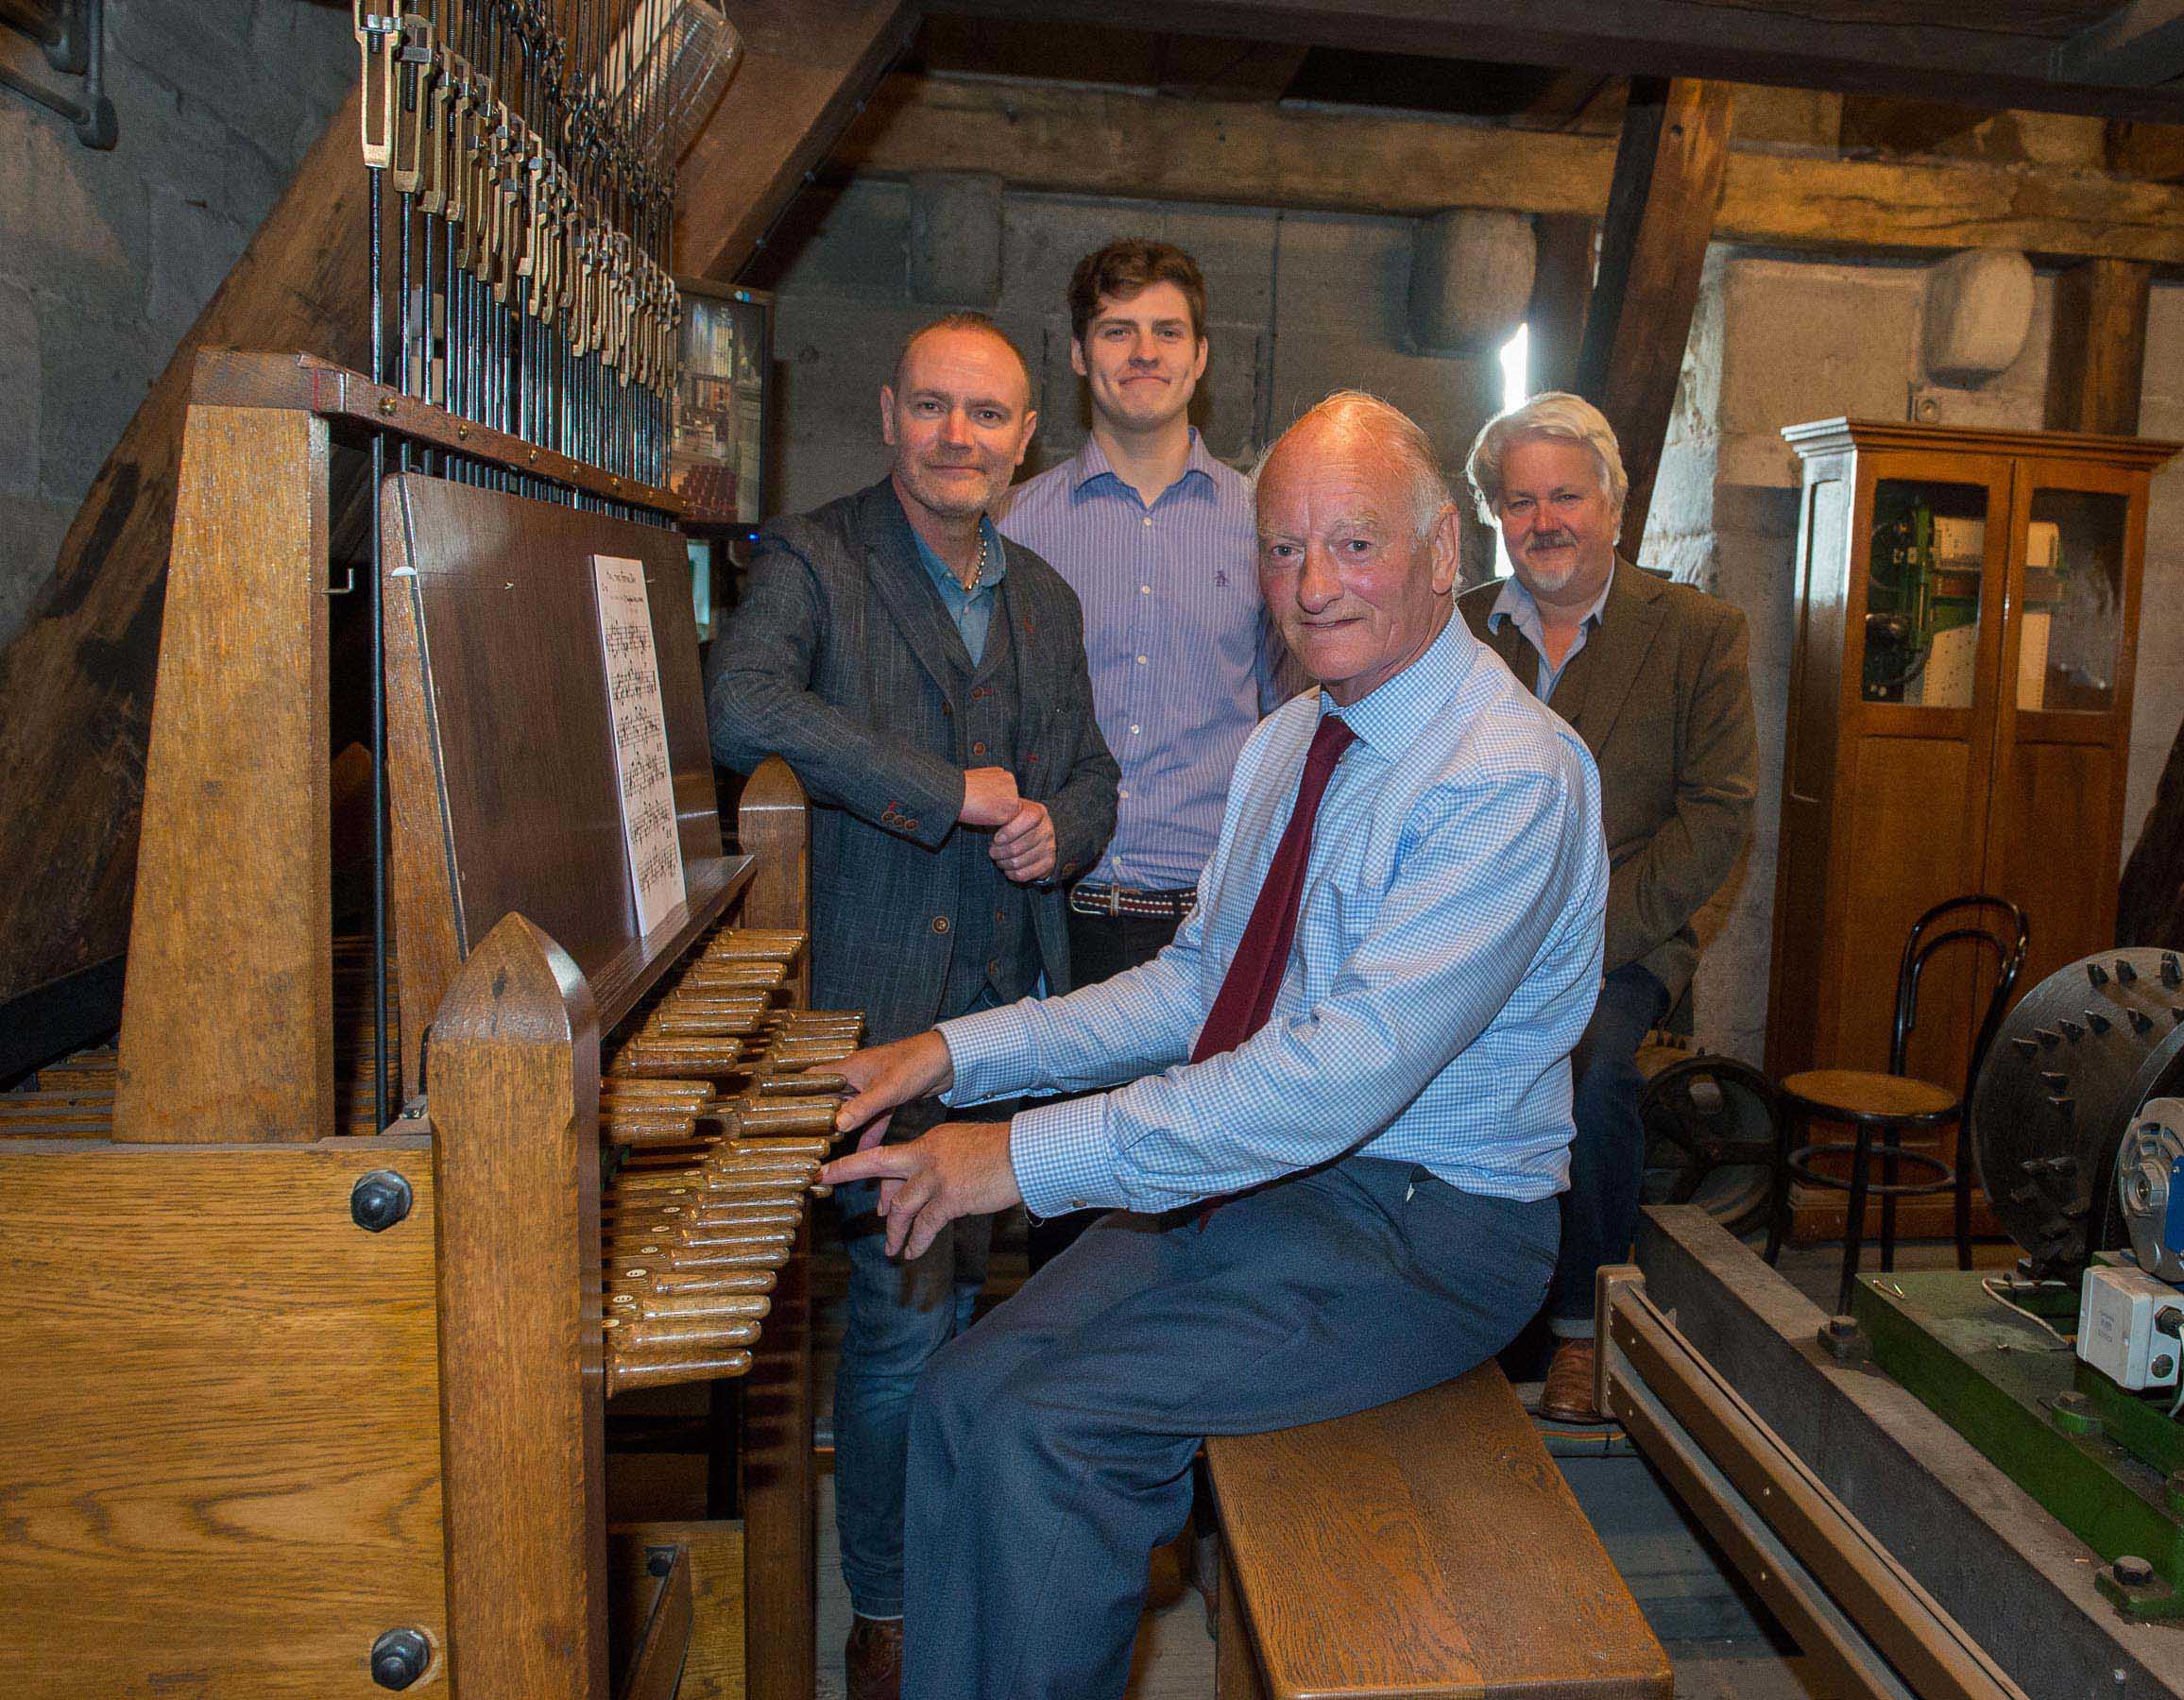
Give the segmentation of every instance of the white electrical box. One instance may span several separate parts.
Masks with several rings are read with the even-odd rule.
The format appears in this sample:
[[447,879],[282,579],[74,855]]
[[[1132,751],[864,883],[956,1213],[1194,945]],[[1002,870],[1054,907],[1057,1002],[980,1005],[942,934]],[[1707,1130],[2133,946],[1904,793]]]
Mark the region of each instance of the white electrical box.
[[2082,1290],[2076,1346],[2077,1356],[2128,1390],[2176,1385],[2179,1353],[2184,1348],[2177,1334],[2158,1329],[2156,1320],[2172,1312],[2175,1322],[2184,1323],[2184,1291],[2135,1269],[2096,1266],[2087,1270]]

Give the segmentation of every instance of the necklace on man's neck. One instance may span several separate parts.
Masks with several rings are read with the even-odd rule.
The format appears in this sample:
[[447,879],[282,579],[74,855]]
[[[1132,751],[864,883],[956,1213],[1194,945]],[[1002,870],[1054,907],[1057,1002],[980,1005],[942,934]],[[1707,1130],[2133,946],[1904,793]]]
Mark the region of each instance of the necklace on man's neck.
[[979,548],[973,575],[966,581],[963,581],[965,591],[976,589],[982,580],[988,557],[988,536],[982,518],[978,527]]

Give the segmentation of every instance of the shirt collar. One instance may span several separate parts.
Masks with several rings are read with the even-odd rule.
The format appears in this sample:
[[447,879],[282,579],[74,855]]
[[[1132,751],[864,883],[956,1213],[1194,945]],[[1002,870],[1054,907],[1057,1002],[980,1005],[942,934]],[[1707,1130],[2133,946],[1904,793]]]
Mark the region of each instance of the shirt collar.
[[1420,723],[1431,718],[1467,677],[1481,648],[1462,618],[1452,609],[1446,626],[1418,659],[1348,707],[1338,707],[1322,689],[1320,704],[1322,714],[1339,715],[1363,742],[1392,757],[1414,742]]
[[[1069,484],[1072,495],[1082,491],[1085,485],[1102,477],[1120,483],[1119,477],[1101,449],[1096,436],[1088,434],[1082,447],[1070,464]],[[1205,448],[1202,434],[1194,426],[1189,431],[1189,450],[1184,472],[1176,482],[1178,485],[1195,474],[1211,483],[1217,463]]]
[[921,562],[944,595],[964,603],[1000,584],[1005,575],[1006,557],[1003,543],[990,517],[981,515],[980,529],[985,551],[985,563],[979,581],[967,589],[950,568],[913,527],[911,534]]
[[[1537,631],[1543,624],[1536,601],[1513,571],[1502,584],[1501,589],[1488,616],[1489,630],[1498,629],[1504,620],[1514,619],[1522,631]],[[1590,622],[1596,627],[1604,620],[1604,607],[1612,589],[1618,564],[1611,572],[1595,600],[1579,620],[1580,625]]]

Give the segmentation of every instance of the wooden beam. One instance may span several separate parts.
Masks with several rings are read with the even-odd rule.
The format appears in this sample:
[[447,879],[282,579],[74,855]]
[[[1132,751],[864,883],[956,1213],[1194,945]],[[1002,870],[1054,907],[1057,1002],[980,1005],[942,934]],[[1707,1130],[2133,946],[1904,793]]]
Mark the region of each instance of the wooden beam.
[[1732,90],[1725,83],[1643,80],[1633,82],[1603,228],[1598,271],[1586,321],[1576,388],[1602,410],[1616,433],[1629,486],[1622,535],[1634,552],[1640,541],[1676,392],[1728,158]]
[[2087,262],[2056,277],[2045,426],[2052,430],[2129,435],[2138,434],[2152,268],[2142,263],[2102,259]]
[[904,0],[733,0],[724,8],[745,45],[743,64],[681,163],[673,245],[677,273],[730,281],[762,244],[773,225],[914,34],[920,8]]
[[2184,75],[2184,0],[2132,0],[2063,41],[2054,52],[2054,75],[2063,80],[2152,88]]
[[[1979,8],[1830,0],[1748,0],[1727,5],[1687,0],[1534,0],[1519,8],[1501,0],[1170,0],[1158,10],[1158,27],[1167,31],[1253,37],[1373,51],[1598,70],[1615,74],[1713,78],[2171,122],[2184,116],[2184,95],[2174,89],[2134,88],[2056,73],[2055,37],[2073,20],[2063,8],[1996,0]],[[948,0],[950,10],[1022,19],[1095,21],[1145,27],[1142,0]]]
[[1535,218],[1535,264],[1533,288],[1527,314],[1529,391],[1570,390],[1576,385],[1587,311],[1594,286],[1598,220],[1579,214],[1544,214]]
[[[1425,214],[1454,205],[1597,218],[1607,200],[1616,144],[1607,137],[1516,131],[1442,118],[1341,110],[1201,103],[1055,83],[890,77],[833,156],[836,165],[894,178],[923,170],[997,170],[1016,189],[1136,198]],[[2090,173],[1942,161],[1918,162],[1834,160],[1731,145],[1715,232],[1722,239],[1777,247],[1943,253],[1966,247],[2012,247],[2045,256],[2124,258],[2184,265],[2184,190]]]
[[368,361],[365,174],[358,152],[358,108],[350,95],[126,427],[63,540],[56,570],[0,661],[0,864],[13,873],[0,887],[0,1000],[68,972],[120,956],[127,945],[148,730],[188,385],[199,348],[233,345],[303,349],[355,367]]

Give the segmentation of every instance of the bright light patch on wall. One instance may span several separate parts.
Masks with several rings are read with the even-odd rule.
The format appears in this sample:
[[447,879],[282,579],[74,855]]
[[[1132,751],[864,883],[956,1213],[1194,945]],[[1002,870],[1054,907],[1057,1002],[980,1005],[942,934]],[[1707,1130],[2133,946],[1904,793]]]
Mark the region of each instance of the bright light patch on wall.
[[[1521,324],[1499,355],[1503,375],[1502,408],[1506,411],[1520,406],[1529,396],[1528,374],[1528,325]],[[1510,575],[1511,565],[1496,532],[1494,574],[1502,579]]]

